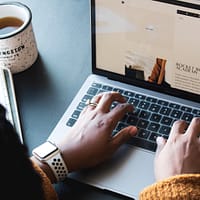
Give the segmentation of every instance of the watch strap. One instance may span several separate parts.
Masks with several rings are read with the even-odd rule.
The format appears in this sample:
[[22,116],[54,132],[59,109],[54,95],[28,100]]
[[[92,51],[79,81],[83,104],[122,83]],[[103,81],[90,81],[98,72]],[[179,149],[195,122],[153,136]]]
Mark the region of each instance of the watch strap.
[[68,169],[63,159],[60,151],[57,146],[53,143],[49,141],[46,141],[46,142],[39,146],[34,149],[33,149],[32,153],[35,158],[42,162],[47,164],[51,169],[56,178],[57,182],[62,181],[65,179],[68,174]]
[[59,152],[47,160],[45,161],[49,166],[53,172],[56,178],[57,182],[62,181],[65,179],[68,173],[68,170],[66,165],[61,155],[60,151],[57,151]]

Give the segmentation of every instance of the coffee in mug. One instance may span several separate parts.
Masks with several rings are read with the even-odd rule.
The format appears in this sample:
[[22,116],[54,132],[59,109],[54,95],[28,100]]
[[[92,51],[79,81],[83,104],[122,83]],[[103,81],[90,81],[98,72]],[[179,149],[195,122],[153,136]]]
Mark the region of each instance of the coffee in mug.
[[24,22],[20,19],[15,17],[3,17],[5,18],[0,18],[0,35],[2,35],[7,34],[16,30],[22,26]]
[[36,42],[31,22],[32,18],[32,14],[30,9],[25,5],[21,3],[17,2],[9,2],[0,4],[0,65],[1,65],[10,69],[12,73],[15,73],[23,71],[31,66],[37,60],[38,52]]

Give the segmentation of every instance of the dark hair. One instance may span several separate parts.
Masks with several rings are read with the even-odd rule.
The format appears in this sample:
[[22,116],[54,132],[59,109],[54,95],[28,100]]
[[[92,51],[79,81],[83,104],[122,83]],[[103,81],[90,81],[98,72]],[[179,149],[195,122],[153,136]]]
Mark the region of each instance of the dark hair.
[[44,196],[42,186],[42,181],[39,175],[34,169],[28,155],[28,150],[24,143],[22,144],[14,128],[10,122],[6,118],[6,111],[4,107],[0,104],[0,156],[1,161],[0,168],[1,186],[0,193],[3,198],[7,200],[15,199],[26,200],[40,200],[44,199]]

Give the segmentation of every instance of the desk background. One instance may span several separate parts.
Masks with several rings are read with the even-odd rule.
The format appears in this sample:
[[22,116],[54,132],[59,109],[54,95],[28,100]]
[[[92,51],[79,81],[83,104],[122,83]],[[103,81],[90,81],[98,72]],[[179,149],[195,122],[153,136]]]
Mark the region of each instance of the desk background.
[[[91,61],[90,34],[90,8],[88,0],[34,0],[18,0],[26,5],[32,10],[32,22],[39,53],[39,57],[32,67],[25,71],[14,75],[14,80],[16,92],[23,130],[24,141],[28,146],[30,152],[36,146],[44,142],[68,106],[86,77],[90,72]],[[0,0],[1,3],[6,1]]]
[[[32,10],[32,23],[37,43],[39,53],[39,57],[32,67],[23,72],[14,75],[14,81],[19,110],[21,119],[24,142],[28,147],[30,156],[33,148],[37,146],[45,141],[68,106],[87,76],[91,73],[91,53],[90,22],[90,7],[89,0],[20,0],[18,1],[25,4]],[[67,180],[54,186],[57,191],[60,199],[82,199],[80,200],[89,199],[128,199],[119,195],[99,190],[89,186],[75,182],[71,180]],[[0,0],[0,3],[9,1],[4,1]]]

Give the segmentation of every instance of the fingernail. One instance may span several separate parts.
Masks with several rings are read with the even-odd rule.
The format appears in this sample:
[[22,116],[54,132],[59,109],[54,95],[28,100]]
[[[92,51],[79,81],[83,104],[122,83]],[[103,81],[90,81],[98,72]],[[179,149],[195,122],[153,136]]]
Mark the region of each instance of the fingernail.
[[133,137],[134,136],[137,134],[137,128],[133,126],[131,127],[130,128],[130,133]]
[[157,144],[163,144],[164,142],[164,141],[163,137],[158,136],[156,139]]

